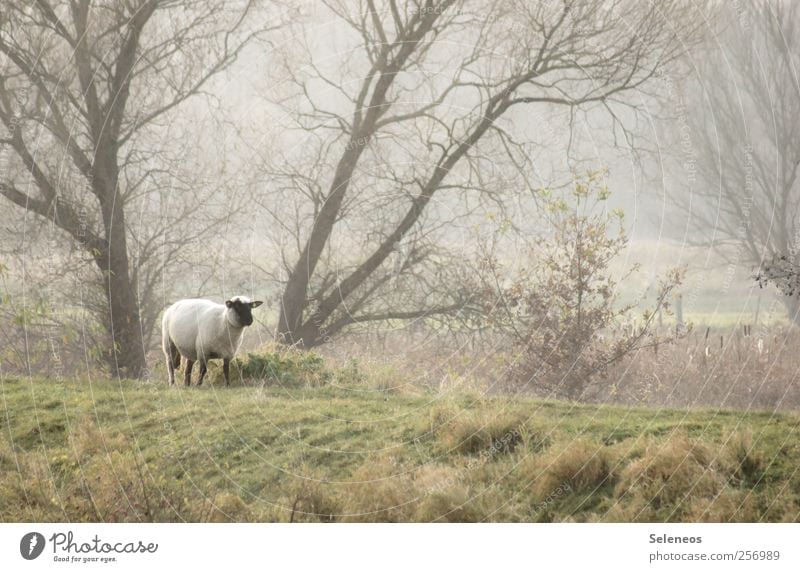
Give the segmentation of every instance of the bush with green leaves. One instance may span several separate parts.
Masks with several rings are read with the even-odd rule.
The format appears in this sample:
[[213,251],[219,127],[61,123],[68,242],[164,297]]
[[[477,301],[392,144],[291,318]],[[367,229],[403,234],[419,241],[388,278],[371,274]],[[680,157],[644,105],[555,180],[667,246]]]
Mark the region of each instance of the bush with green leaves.
[[322,357],[314,352],[297,350],[290,348],[276,348],[263,351],[247,353],[245,358],[236,358],[233,363],[234,373],[238,371],[243,382],[260,382],[267,385],[274,385],[295,387],[300,386],[318,386],[327,383],[333,375],[326,366]]
[[575,180],[569,189],[557,191],[540,188],[538,195],[545,216],[540,234],[532,237],[513,258],[504,249],[503,225],[476,263],[475,308],[481,327],[493,330],[508,339],[513,361],[509,368],[512,381],[533,391],[568,399],[579,399],[591,382],[610,365],[633,351],[664,340],[655,340],[651,327],[658,308],[666,308],[671,294],[682,280],[682,270],[673,270],[664,278],[654,294],[655,308],[644,313],[637,328],[629,329],[622,335],[610,335],[633,317],[636,303],[620,304],[618,286],[639,271],[638,265],[632,265],[625,274],[616,279],[610,265],[628,245],[623,212],[607,206],[610,193],[602,181],[602,173],[591,173]]

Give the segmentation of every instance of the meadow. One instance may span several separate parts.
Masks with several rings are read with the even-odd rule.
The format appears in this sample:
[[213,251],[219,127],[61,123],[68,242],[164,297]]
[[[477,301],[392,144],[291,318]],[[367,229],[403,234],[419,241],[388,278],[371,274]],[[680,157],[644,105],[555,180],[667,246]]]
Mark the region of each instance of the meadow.
[[370,371],[355,364],[334,367],[313,354],[273,356],[264,374],[226,388],[216,379],[200,388],[169,387],[162,380],[142,381],[84,378],[0,377],[0,521],[112,521],[117,522],[208,521],[349,522],[356,521],[526,521],[673,521],[796,521],[800,519],[800,415],[790,412],[650,408],[579,404],[508,394],[491,396],[465,388],[449,391],[399,391],[370,379]]

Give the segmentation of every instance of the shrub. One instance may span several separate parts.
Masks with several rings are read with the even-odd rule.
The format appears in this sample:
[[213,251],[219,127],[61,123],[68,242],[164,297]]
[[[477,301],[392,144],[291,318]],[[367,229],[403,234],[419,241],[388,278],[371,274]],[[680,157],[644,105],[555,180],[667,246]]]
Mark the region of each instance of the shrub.
[[314,352],[276,346],[273,351],[249,352],[244,359],[236,358],[233,362],[234,372],[239,370],[242,380],[290,387],[307,386],[319,386],[329,382],[332,373],[326,368],[323,358]]
[[509,264],[498,251],[505,242],[500,239],[504,231],[482,250],[481,257],[475,264],[475,283],[469,287],[475,294],[474,319],[490,330],[504,336],[511,348],[508,380],[515,388],[573,400],[581,398],[592,381],[604,374],[609,365],[654,342],[653,319],[659,307],[665,308],[671,292],[682,281],[682,272],[674,269],[663,280],[656,294],[656,307],[644,313],[639,328],[627,335],[615,338],[607,337],[610,330],[633,317],[636,305],[620,303],[619,284],[629,279],[639,268],[637,264],[618,278],[609,266],[628,245],[622,211],[607,209],[608,188],[601,184],[602,173],[591,173],[575,181],[571,191],[560,194],[544,189],[540,191],[540,200],[548,212],[549,227]]

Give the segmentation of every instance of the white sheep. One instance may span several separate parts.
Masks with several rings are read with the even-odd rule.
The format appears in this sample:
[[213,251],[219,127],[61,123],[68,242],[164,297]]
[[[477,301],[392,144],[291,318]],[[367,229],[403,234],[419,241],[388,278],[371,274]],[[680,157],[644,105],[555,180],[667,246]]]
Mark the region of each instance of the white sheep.
[[165,311],[162,321],[162,348],[166,357],[170,385],[175,384],[174,372],[180,365],[182,355],[187,361],[184,376],[186,386],[190,385],[193,365],[195,361],[200,361],[200,375],[197,386],[201,385],[207,370],[208,359],[223,359],[223,369],[226,385],[229,385],[229,365],[241,342],[243,329],[253,323],[252,309],[262,305],[261,301],[250,301],[246,296],[234,296],[223,305],[204,299],[184,299],[174,303]]

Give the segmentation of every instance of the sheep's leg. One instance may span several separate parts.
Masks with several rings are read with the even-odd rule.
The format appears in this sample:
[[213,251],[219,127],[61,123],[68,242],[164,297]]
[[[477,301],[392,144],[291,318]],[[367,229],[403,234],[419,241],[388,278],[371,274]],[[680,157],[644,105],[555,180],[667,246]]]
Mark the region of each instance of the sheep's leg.
[[226,384],[226,386],[229,386],[229,373],[230,359],[224,359],[223,362],[223,371]]
[[169,384],[174,386],[175,380],[175,369],[180,366],[180,354],[178,351],[176,346],[169,341],[167,362],[169,378]]
[[204,378],[207,372],[207,363],[204,359],[199,362],[200,366],[200,372],[199,379],[197,385],[201,386]]
[[191,375],[194,363],[195,362],[187,358],[186,361],[186,367],[184,375],[185,385],[188,387],[191,383]]
[[175,370],[174,363],[171,355],[167,357],[168,377],[170,386],[174,385],[175,379],[174,380]]

